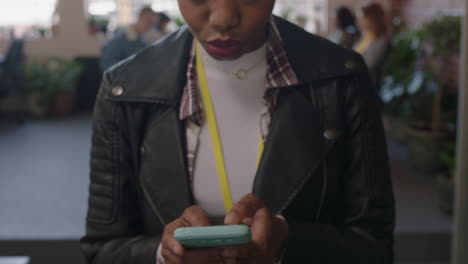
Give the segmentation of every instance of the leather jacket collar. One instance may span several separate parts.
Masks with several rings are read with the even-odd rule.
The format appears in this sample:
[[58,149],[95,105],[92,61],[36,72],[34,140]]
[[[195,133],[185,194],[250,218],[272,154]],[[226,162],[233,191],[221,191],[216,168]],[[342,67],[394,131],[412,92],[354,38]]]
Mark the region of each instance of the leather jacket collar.
[[[114,101],[129,101],[155,103],[178,106],[183,89],[186,83],[186,71],[193,37],[188,27],[185,26],[161,41],[154,44],[126,60],[118,64],[119,67],[114,67],[109,70],[109,74],[115,75],[110,87],[117,87],[121,92],[116,93],[113,88],[108,91],[107,98]],[[285,49],[291,64],[301,83],[311,83],[316,81],[348,75],[356,72],[356,63],[350,58],[343,64],[343,56],[350,56],[345,54],[323,53],[324,47],[330,45],[327,41],[314,36],[306,38],[301,30],[281,18],[276,17],[278,28],[285,42]],[[306,48],[310,52],[303,52]]]

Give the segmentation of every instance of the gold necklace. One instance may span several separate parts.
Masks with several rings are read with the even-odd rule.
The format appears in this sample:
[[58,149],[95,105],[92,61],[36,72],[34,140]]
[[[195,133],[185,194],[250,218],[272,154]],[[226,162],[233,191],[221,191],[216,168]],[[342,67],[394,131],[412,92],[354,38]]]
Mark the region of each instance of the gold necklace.
[[[238,79],[239,80],[245,80],[248,76],[249,72],[251,71],[261,64],[265,59],[266,58],[262,56],[259,61],[258,61],[254,64],[251,66],[247,68],[241,68],[235,71],[228,71],[221,69],[221,71],[229,75],[231,75]],[[204,56],[205,60],[205,62],[208,58],[209,57],[205,54]]]

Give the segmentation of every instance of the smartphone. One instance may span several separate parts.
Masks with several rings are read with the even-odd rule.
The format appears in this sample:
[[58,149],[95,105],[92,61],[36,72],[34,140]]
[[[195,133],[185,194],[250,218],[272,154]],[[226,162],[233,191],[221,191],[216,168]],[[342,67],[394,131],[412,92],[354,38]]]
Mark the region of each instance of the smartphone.
[[195,248],[218,247],[222,247],[247,244],[251,242],[251,235],[250,228],[245,225],[224,225],[220,226],[194,227],[179,228],[174,231],[174,238],[186,248]]

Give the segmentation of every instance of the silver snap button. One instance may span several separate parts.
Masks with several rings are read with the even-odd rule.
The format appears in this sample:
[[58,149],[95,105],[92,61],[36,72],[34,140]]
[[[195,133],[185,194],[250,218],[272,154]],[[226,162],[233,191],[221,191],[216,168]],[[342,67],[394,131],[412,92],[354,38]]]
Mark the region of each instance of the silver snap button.
[[121,96],[123,94],[124,90],[122,86],[116,86],[112,88],[112,94],[115,96]]
[[140,149],[142,154],[146,153],[144,152],[146,151],[144,146],[140,146],[142,147]]
[[350,70],[354,69],[356,66],[356,62],[355,64],[354,60],[347,60],[345,63],[345,67]]
[[324,133],[324,137],[328,140],[332,140],[336,138],[337,136],[337,131],[333,129],[326,129]]

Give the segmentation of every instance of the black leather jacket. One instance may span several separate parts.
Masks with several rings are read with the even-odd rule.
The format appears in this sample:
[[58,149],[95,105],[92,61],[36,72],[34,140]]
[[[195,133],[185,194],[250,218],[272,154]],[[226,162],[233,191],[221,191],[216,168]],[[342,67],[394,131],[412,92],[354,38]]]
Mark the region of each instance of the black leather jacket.
[[[394,202],[389,170],[386,146],[376,92],[370,81],[364,62],[359,55],[334,45],[278,18],[278,27],[284,39],[286,52],[301,84],[280,89],[263,157],[254,184],[253,193],[263,200],[272,212],[284,215],[290,227],[290,235],[282,264],[299,263],[347,263],[372,264],[393,263]],[[82,248],[90,263],[102,264],[107,263],[155,263],[156,251],[165,225],[181,215],[184,209],[193,203],[188,177],[185,142],[185,124],[178,117],[180,99],[186,80],[186,69],[193,36],[186,27],[160,42],[143,50],[106,73],[96,104],[92,143],[91,178],[86,236],[82,240]]]

